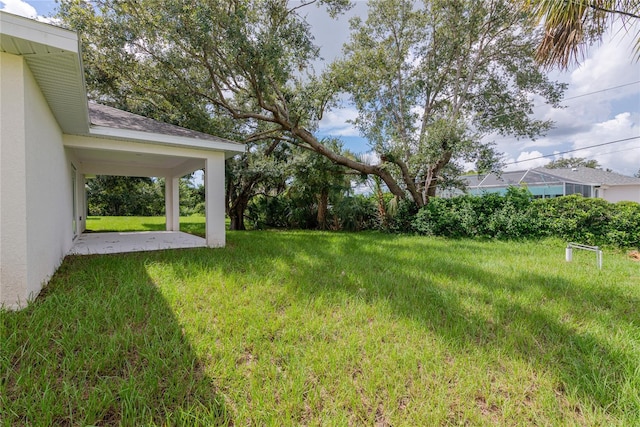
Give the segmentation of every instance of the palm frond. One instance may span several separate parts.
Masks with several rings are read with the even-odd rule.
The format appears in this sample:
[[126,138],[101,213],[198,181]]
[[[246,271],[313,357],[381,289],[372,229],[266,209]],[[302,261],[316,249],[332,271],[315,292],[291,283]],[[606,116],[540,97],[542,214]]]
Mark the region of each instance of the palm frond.
[[[536,54],[536,59],[542,64],[548,67],[558,66],[564,70],[573,64],[578,64],[584,57],[586,47],[595,40],[599,40],[608,26],[618,19],[626,23],[630,20],[640,20],[640,2],[636,0],[524,0],[525,7],[536,22],[543,24],[544,32]],[[635,44],[636,59],[640,59],[640,33]]]

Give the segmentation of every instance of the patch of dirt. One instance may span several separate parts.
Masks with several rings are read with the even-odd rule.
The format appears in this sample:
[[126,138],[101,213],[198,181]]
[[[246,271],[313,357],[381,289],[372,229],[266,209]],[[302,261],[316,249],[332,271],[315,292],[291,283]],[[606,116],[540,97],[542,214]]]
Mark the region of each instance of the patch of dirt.
[[246,350],[245,351],[245,352],[236,359],[236,365],[238,366],[243,365],[247,365],[251,366],[254,362],[256,358],[250,351]]
[[385,415],[384,408],[382,403],[379,403],[375,414],[375,422],[374,426],[377,427],[391,427],[391,423],[388,420]]
[[410,397],[408,396],[404,396],[400,398],[398,402],[398,408],[401,412],[402,411],[406,410],[409,405],[410,401]]
[[640,252],[638,251],[632,251],[628,254],[631,259],[636,261],[640,261]]
[[491,405],[488,404],[484,396],[479,396],[475,398],[476,404],[480,410],[482,415],[492,420],[492,423],[497,423],[499,419],[501,412],[500,408],[496,405],[492,403]]

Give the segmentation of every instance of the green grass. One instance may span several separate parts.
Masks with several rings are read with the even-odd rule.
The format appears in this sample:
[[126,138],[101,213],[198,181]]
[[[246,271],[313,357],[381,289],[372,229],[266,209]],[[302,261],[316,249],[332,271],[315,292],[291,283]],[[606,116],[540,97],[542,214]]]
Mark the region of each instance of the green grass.
[[436,425],[640,425],[640,265],[621,253],[605,253],[603,271],[597,271],[593,254],[574,252],[574,263],[565,263],[562,241],[513,243],[438,239],[369,233],[267,232],[229,232],[226,249],[199,249],[67,258],[41,297],[21,312],[2,313],[1,421],[6,425],[311,425],[334,426],[356,425],[397,426]]
[[[94,232],[134,231],[161,231],[166,229],[166,220],[164,216],[141,217],[139,216],[88,216],[86,223],[87,231]],[[205,216],[180,216],[180,230],[184,232],[204,237],[205,235]]]

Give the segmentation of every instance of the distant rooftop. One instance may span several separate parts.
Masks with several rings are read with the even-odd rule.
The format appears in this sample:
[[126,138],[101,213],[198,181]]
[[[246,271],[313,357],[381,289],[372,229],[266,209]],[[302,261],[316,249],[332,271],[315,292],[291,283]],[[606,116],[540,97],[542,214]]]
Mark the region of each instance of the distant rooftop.
[[228,140],[205,133],[191,130],[174,125],[165,123],[142,116],[97,103],[89,102],[89,116],[91,125],[119,129],[167,135],[169,135],[203,140],[243,145],[234,141]]
[[540,185],[559,184],[565,181],[574,182],[574,180],[561,179],[535,170],[523,170],[517,171],[504,172],[499,175],[491,173],[492,174],[471,175],[462,177],[468,187],[472,188],[477,187],[487,188],[494,187],[517,186],[522,184],[531,185]]
[[504,172],[499,175],[493,173],[489,174],[470,175],[461,177],[469,188],[485,188],[515,186],[525,184],[530,186],[535,185],[539,185],[560,184],[564,182],[593,185],[640,185],[640,178],[629,177],[612,172],[608,172],[603,170],[584,167],[557,169],[548,169],[543,167],[527,170]]
[[533,170],[561,178],[564,180],[570,180],[577,181],[584,184],[603,185],[640,185],[640,178],[631,177],[612,172],[606,171],[601,169],[597,169],[585,167],[577,167],[575,168],[549,169],[545,168],[538,168]]

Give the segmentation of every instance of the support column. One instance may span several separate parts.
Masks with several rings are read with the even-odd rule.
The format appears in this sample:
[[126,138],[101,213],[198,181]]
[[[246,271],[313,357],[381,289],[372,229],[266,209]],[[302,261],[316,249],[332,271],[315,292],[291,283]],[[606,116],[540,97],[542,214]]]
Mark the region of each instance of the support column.
[[213,153],[206,159],[204,179],[205,185],[206,223],[206,242],[208,247],[224,247],[226,242],[225,239],[225,208],[224,204],[225,196],[225,176],[224,153]]
[[166,226],[166,231],[180,231],[179,220],[179,177],[173,177],[167,176],[165,179],[165,204]]
[[87,194],[86,187],[87,183],[87,179],[85,175],[81,174],[80,182],[81,186],[79,193],[79,199],[81,208],[80,213],[81,211],[80,232],[86,232],[86,221],[88,214]]

